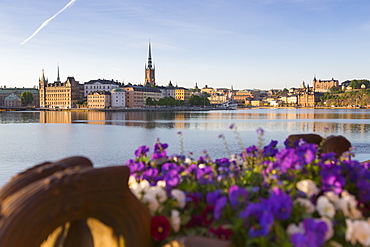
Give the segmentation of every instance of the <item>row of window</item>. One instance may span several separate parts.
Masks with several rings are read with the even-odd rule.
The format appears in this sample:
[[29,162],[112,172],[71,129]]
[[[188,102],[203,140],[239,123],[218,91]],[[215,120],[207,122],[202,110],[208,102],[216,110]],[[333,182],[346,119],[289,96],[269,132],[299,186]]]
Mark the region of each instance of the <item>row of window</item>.
[[115,87],[111,86],[113,87],[109,86],[103,86],[105,85],[101,86],[102,85],[98,86],[94,85],[96,86],[86,86],[85,84],[85,88],[87,89],[91,88],[89,89],[110,89]]

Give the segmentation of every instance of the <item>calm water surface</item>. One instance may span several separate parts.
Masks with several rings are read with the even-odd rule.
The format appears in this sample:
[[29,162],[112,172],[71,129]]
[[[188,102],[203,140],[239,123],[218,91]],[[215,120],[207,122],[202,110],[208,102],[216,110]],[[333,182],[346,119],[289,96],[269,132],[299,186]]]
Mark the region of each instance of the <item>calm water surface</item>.
[[46,161],[53,161],[73,155],[81,155],[90,158],[95,166],[122,165],[133,156],[134,151],[141,145],[153,146],[158,137],[161,141],[169,144],[168,154],[180,154],[180,136],[176,133],[181,132],[183,139],[184,154],[193,153],[193,157],[199,157],[204,149],[213,159],[222,157],[227,155],[225,145],[218,135],[223,134],[232,153],[242,152],[237,140],[235,132],[229,129],[229,124],[235,124],[245,147],[255,144],[257,139],[256,129],[261,128],[265,130],[264,141],[266,145],[272,140],[278,140],[281,148],[284,141],[289,134],[300,133],[316,133],[323,136],[336,135],[343,135],[350,141],[355,148],[356,158],[360,160],[370,160],[370,110],[362,109],[247,109],[249,110],[196,112],[0,112],[0,186],[6,183],[8,179],[17,173],[36,164]]

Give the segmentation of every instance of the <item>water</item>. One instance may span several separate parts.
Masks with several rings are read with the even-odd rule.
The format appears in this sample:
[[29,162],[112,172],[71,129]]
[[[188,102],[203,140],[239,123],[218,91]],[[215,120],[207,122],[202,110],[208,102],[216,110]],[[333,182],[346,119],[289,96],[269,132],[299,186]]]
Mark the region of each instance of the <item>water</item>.
[[[185,112],[0,112],[0,168],[0,186],[6,183],[8,179],[20,171],[45,161],[55,161],[69,156],[80,155],[88,157],[96,166],[122,165],[133,156],[134,151],[141,145],[147,145],[152,148],[158,137],[161,141],[169,144],[168,154],[181,154],[179,131],[182,135],[184,145],[183,152],[186,156],[193,151],[193,157],[199,157],[204,149],[213,159],[228,156],[225,146],[219,135],[224,135],[231,153],[238,153],[242,150],[235,135],[240,135],[244,147],[256,144],[257,140],[256,129],[263,128],[265,132],[264,137],[264,143],[268,144],[272,140],[278,140],[280,148],[288,135],[298,133],[316,133],[323,136],[336,135],[343,135],[350,141],[355,148],[356,158],[361,161],[370,159],[370,110],[362,109],[248,109],[235,111]],[[237,134],[233,132],[228,126],[233,123],[237,126]]]

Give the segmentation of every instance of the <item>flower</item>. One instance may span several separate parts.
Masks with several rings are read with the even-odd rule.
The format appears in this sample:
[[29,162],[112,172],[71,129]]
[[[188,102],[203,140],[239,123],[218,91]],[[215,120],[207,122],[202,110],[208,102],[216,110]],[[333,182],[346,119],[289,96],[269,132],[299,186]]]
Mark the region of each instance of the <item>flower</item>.
[[152,214],[154,214],[156,212],[160,205],[159,204],[157,200],[153,195],[149,194],[145,194],[143,197],[143,202],[147,204],[149,209]]
[[[213,238],[228,239],[235,246],[264,246],[268,245],[299,246],[370,246],[370,163],[363,164],[353,160],[348,155],[337,158],[332,154],[318,154],[320,148],[313,144],[301,142],[294,147],[278,148],[277,141],[271,141],[267,146],[263,146],[263,130],[258,137],[258,144],[246,148],[242,147],[243,152],[214,160],[205,152],[198,158],[175,155],[167,156],[168,145],[157,142],[152,155],[148,155],[148,148],[142,146],[135,153],[135,158],[127,160],[126,165],[130,168],[129,187],[133,194],[146,205],[152,216],[152,234],[156,246],[161,246],[175,239],[178,235],[189,236],[196,234]],[[236,127],[232,126],[235,132]]]
[[370,224],[366,221],[362,220],[358,220],[352,221],[348,219],[346,219],[347,228],[346,237],[346,241],[351,242],[352,245],[356,244],[357,242],[364,246],[369,246],[370,244]]
[[238,187],[237,185],[234,185],[229,188],[229,197],[230,203],[234,210],[236,210],[238,206],[245,206],[247,202],[248,196],[248,192],[246,189]]
[[151,222],[151,234],[154,240],[159,241],[161,241],[165,239],[169,236],[170,226],[169,220],[164,216],[162,215],[158,215],[160,216],[156,216],[152,217]]
[[285,220],[289,218],[291,214],[292,210],[292,201],[291,197],[278,188],[274,188],[270,196],[268,201],[270,204],[271,210],[273,214],[274,217],[281,220]]
[[180,212],[178,210],[175,209],[171,210],[171,225],[175,233],[179,232],[180,228],[181,219],[180,216]]
[[149,151],[149,147],[147,146],[142,146],[138,148],[135,152],[135,156],[138,157],[142,156],[146,156]]
[[219,227],[215,229],[211,227],[209,228],[209,232],[210,232],[217,236],[219,239],[228,240],[232,234],[232,230],[224,226],[219,226]]
[[257,131],[256,131],[259,136],[262,136],[264,134],[264,130],[262,128],[258,128]]
[[336,211],[334,206],[329,200],[326,196],[319,196],[317,200],[317,211],[319,212],[320,216],[327,217],[331,218],[331,220],[334,216]]
[[304,198],[298,198],[293,202],[298,204],[303,208],[304,212],[304,213],[311,214],[315,212],[315,207],[312,202],[308,199]]
[[309,218],[305,218],[302,223],[303,225],[304,233],[297,232],[297,233],[292,234],[290,238],[293,245],[294,246],[313,246],[311,247],[318,246],[322,246],[325,240],[325,235],[328,229],[328,228],[325,222],[321,221],[316,221],[315,219]]
[[249,228],[248,232],[250,237],[254,238],[255,237],[263,237],[267,235],[268,234],[273,223],[273,216],[270,211],[269,205],[266,200],[262,202],[258,203],[252,203],[247,206],[245,210],[241,212],[239,216],[244,220],[244,224]]
[[316,185],[313,181],[309,179],[299,181],[296,185],[297,189],[303,192],[307,195],[308,198],[319,193],[319,190]]
[[171,197],[172,195],[174,199],[175,198],[177,202],[179,207],[182,209],[185,207],[186,203],[186,196],[184,192],[178,189],[172,189],[171,192]]

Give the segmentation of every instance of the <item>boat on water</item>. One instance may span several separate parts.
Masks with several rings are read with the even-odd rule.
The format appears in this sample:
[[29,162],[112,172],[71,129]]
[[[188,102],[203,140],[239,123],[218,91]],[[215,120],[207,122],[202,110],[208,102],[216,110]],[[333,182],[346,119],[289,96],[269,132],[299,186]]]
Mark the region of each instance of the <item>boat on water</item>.
[[237,103],[234,103],[230,101],[226,101],[228,102],[224,102],[221,106],[223,108],[232,110],[236,110],[238,105]]

